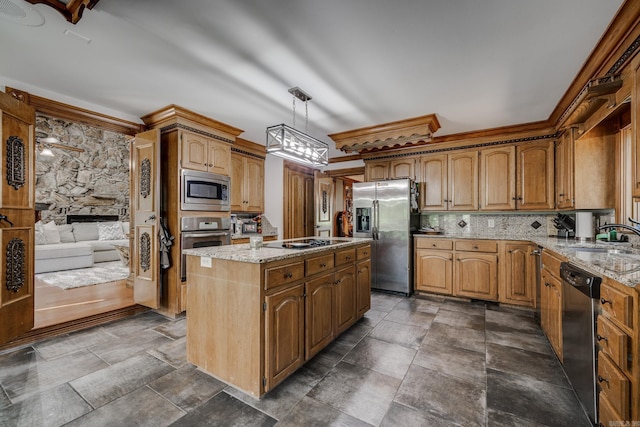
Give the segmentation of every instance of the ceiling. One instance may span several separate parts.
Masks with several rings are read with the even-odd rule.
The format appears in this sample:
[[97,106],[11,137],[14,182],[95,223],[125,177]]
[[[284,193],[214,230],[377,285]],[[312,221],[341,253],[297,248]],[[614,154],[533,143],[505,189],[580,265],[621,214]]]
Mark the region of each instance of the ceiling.
[[[433,136],[546,120],[606,29],[624,0],[187,0],[102,0],[74,26],[47,5],[30,5],[22,0],[3,0],[26,8],[31,26],[0,13],[0,84],[137,122],[141,116],[173,103],[245,130],[241,137],[265,144],[265,127],[281,123],[292,124],[292,98],[287,89],[297,85],[314,98],[308,104],[308,133],[330,143],[330,158],[346,154],[336,150],[327,134],[435,113],[442,126]],[[296,128],[305,130],[304,104],[298,100]]]

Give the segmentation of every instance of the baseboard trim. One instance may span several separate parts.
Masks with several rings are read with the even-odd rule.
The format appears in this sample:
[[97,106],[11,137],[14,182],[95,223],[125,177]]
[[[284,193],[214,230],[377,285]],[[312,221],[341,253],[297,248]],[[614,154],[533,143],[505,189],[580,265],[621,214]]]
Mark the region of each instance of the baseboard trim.
[[37,341],[97,326],[145,312],[151,309],[137,304],[132,306],[123,308],[59,324],[44,327],[32,330],[10,342],[0,345],[0,354],[7,350],[32,344]]

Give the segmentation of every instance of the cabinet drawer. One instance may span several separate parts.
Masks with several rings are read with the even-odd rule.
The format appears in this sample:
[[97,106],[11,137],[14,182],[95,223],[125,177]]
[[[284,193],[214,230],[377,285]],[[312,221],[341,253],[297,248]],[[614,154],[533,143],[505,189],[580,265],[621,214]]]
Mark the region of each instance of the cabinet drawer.
[[602,393],[604,393],[614,409],[624,418],[629,417],[630,399],[630,381],[615,365],[604,353],[600,352],[598,359],[598,374],[597,379],[599,383]]
[[305,265],[306,275],[309,276],[328,270],[332,269],[334,266],[334,254],[330,253],[325,255],[319,256],[305,260]]
[[609,426],[617,426],[615,425],[623,426],[630,425],[625,423],[624,424],[625,419],[614,409],[611,403],[607,398],[606,394],[600,391],[598,400],[599,402],[599,425],[608,427]]
[[605,282],[601,287],[601,303],[602,311],[605,315],[616,323],[623,325],[629,328],[633,328],[632,307],[633,301],[632,297],[614,289]]
[[357,248],[357,260],[361,260],[365,259],[370,258],[371,251],[371,247],[368,245],[366,246]]
[[541,258],[541,262],[543,267],[551,273],[554,277],[559,278],[560,265],[564,260],[553,255],[546,249],[542,251]]
[[628,346],[628,336],[604,316],[599,316],[597,322],[597,336],[601,350],[610,357],[615,364],[625,371],[627,370]]
[[456,251],[477,252],[488,252],[493,253],[497,252],[497,241],[490,241],[483,240],[481,241],[477,240],[473,240],[465,241],[467,240],[455,241],[455,247]]
[[440,239],[424,238],[416,238],[416,248],[421,249],[432,249],[453,250],[453,241],[451,240]]
[[265,289],[272,289],[279,286],[300,280],[304,278],[304,264],[301,262],[294,263],[265,269]]
[[335,253],[335,266],[338,266],[355,262],[356,256],[356,252],[355,248],[341,251]]

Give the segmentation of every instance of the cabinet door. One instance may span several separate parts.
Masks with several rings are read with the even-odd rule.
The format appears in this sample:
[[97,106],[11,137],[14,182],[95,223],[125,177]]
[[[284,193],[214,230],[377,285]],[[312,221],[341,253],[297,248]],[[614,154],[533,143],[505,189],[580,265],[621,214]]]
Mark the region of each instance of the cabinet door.
[[306,283],[305,318],[306,322],[305,331],[305,354],[306,360],[310,359],[330,342],[331,342],[334,336],[333,308],[334,302],[334,276],[332,272]]
[[541,299],[540,304],[541,326],[560,361],[563,361],[562,352],[562,290],[560,281],[543,269],[542,274]]
[[420,192],[421,210],[428,210],[441,211],[447,209],[447,181],[448,177],[447,170],[447,155],[431,155],[420,158],[420,177],[421,185]]
[[0,167],[0,207],[7,220],[0,222],[0,258],[0,275],[2,282],[0,293],[0,344],[7,342],[31,330],[34,325],[34,226],[35,221],[34,202],[34,174],[35,146],[34,135],[35,113],[33,108],[0,91],[0,134],[2,138],[2,147]]
[[245,206],[244,191],[244,182],[245,160],[243,156],[232,154],[231,157],[230,180],[230,209],[232,212],[243,211]]
[[266,297],[266,310],[265,359],[267,383],[265,391],[269,390],[285,378],[302,364],[304,360],[304,305],[303,300],[304,288],[302,284]]
[[531,252],[536,248],[534,245],[517,243],[505,243],[504,253],[500,263],[500,267],[502,272],[502,278],[500,285],[499,300],[506,303],[533,307],[535,299],[536,260]]
[[184,168],[196,170],[207,171],[208,167],[207,153],[208,147],[208,141],[205,137],[187,132],[181,132],[181,166]]
[[208,161],[207,168],[208,171],[222,175],[229,175],[230,165],[230,146],[226,143],[210,140],[209,139],[207,146],[208,153],[207,157]]
[[517,208],[524,210],[544,210],[553,209],[555,201],[554,194],[554,153],[552,141],[545,141],[534,143],[518,146],[516,150],[518,175],[517,176]]
[[448,210],[478,210],[478,151],[474,150],[448,155]]
[[412,157],[408,159],[389,161],[389,179],[406,178],[415,179],[415,161]]
[[379,180],[384,180],[389,178],[389,161],[379,161],[377,162],[373,161],[371,162],[365,162],[365,181],[369,182]]
[[352,325],[356,319],[356,284],[355,265],[341,269],[335,272],[335,316],[336,324],[335,331],[336,335],[340,334]]
[[568,209],[574,207],[574,130],[570,127],[562,136],[556,147],[556,201],[558,209]]
[[454,295],[487,300],[497,300],[498,281],[497,268],[497,254],[469,253],[461,252],[456,254],[456,260],[454,268]]
[[358,263],[356,266],[357,271],[356,274],[356,300],[357,304],[356,309],[356,315],[358,319],[365,314],[370,309],[371,301],[371,260],[367,260]]
[[264,160],[261,159],[245,158],[244,190],[245,188],[244,196],[246,201],[245,210],[251,212],[258,212],[260,213],[264,211]]
[[516,183],[515,160],[515,146],[502,147],[487,149],[480,151],[480,210],[515,210],[516,206]]
[[448,295],[452,295],[453,287],[452,288],[453,270],[453,256],[451,251],[433,250],[428,250],[418,249],[416,252],[416,269],[415,284],[416,290],[438,293]]
[[635,134],[633,137],[633,147],[634,155],[632,185],[632,195],[635,197],[640,197],[640,64],[634,70],[632,105],[632,127]]

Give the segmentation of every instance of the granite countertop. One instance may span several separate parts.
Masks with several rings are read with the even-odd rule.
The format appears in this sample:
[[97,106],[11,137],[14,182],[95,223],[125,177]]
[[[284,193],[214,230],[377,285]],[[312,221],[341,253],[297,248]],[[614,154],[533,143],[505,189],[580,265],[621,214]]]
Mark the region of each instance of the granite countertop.
[[[338,243],[327,246],[312,247],[296,249],[291,249],[264,247],[257,249],[251,249],[248,243],[243,244],[219,246],[207,247],[183,250],[182,254],[218,259],[251,263],[263,263],[285,259],[299,257],[313,253],[326,251],[328,249],[341,249],[372,241],[370,238],[343,238],[309,237],[325,240],[330,240]],[[270,244],[302,241],[309,238],[301,238],[297,239],[291,239],[267,242]]]
[[436,235],[414,234],[414,237],[427,238],[472,239],[507,240],[519,240],[532,242],[563,256],[573,264],[596,275],[611,278],[628,287],[635,287],[640,284],[640,250],[631,247],[629,243],[585,242],[569,239],[550,237],[545,237],[502,235],[479,233],[467,234],[440,234]]

